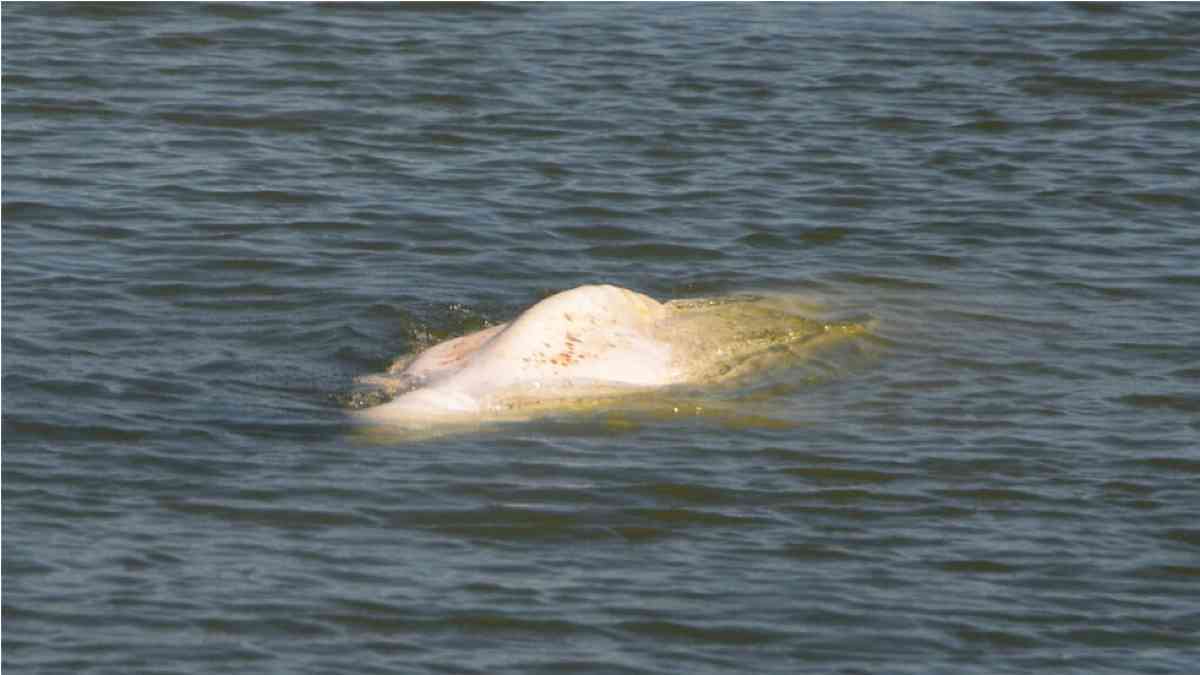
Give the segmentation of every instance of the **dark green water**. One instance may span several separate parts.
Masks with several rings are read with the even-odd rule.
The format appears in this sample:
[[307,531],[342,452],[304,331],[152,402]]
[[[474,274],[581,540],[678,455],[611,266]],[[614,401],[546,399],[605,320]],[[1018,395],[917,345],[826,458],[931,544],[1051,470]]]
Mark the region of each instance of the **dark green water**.
[[[1076,5],[72,5],[3,3],[3,666],[14,673],[1188,673],[1200,659],[1200,11],[1190,4]],[[557,417],[433,439],[371,444],[357,440],[338,395],[413,345],[508,319],[549,292],[601,281],[665,298],[761,291],[803,294],[843,318],[875,321],[872,336],[752,392],[787,424],[747,424],[683,415]]]

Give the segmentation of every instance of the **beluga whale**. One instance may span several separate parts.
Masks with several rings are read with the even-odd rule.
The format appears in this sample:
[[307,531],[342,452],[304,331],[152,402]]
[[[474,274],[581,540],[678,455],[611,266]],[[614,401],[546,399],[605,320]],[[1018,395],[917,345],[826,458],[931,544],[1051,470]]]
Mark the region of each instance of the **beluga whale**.
[[856,336],[867,330],[864,323],[820,321],[798,314],[795,303],[768,296],[737,296],[659,301],[643,293],[612,285],[586,285],[554,294],[536,303],[510,321],[440,343],[397,359],[384,374],[360,378],[360,383],[376,388],[391,400],[353,412],[360,422],[414,428],[484,420],[528,419],[539,415],[616,406],[623,400],[687,396],[689,392],[742,380],[769,369],[785,367],[822,346]]

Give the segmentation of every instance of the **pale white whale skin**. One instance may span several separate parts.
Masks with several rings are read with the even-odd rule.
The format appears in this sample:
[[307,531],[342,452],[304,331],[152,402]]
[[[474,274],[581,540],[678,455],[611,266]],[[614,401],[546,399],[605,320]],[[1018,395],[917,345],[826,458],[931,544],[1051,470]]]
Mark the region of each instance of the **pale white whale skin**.
[[511,322],[442,342],[395,366],[389,374],[366,379],[370,382],[401,393],[389,402],[355,413],[368,423],[431,424],[440,420],[491,417],[522,411],[565,407],[586,397],[607,397],[651,391],[664,387],[710,383],[729,379],[778,362],[795,345],[811,343],[814,339],[860,333],[862,326],[825,324],[787,312],[757,300],[745,298],[710,299],[661,302],[643,294],[611,285],[589,285],[558,293],[533,305]]

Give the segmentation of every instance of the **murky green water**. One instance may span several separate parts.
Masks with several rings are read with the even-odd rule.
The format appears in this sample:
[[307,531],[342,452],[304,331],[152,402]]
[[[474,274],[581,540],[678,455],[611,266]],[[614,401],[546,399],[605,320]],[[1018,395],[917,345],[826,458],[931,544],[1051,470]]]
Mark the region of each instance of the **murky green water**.
[[[291,673],[1190,672],[1200,653],[1200,242],[1200,15],[1190,4],[1082,5],[67,5],[3,4],[3,666],[32,673]],[[433,438],[362,442],[341,404],[355,377],[379,371],[408,349],[509,319],[548,293],[586,283],[618,283],[661,299],[749,293],[798,294],[839,320],[871,322],[867,347],[825,355],[742,388],[719,416],[665,407],[545,418]]]

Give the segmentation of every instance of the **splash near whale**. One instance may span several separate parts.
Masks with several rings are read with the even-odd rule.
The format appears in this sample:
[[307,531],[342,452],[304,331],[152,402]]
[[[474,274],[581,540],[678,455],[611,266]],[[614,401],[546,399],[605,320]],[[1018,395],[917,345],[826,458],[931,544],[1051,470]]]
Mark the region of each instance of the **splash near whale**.
[[487,419],[521,419],[558,411],[593,410],[621,402],[667,395],[686,396],[687,391],[741,381],[763,371],[789,365],[822,347],[864,333],[865,323],[820,321],[796,314],[794,306],[774,296],[745,296],[659,301],[640,293],[610,285],[587,285],[555,294],[533,305],[510,322],[451,339],[397,360],[384,374],[360,379],[394,399],[354,413],[367,423],[415,427]]

